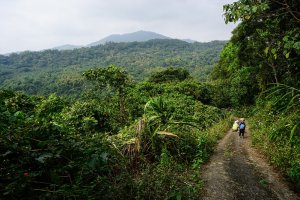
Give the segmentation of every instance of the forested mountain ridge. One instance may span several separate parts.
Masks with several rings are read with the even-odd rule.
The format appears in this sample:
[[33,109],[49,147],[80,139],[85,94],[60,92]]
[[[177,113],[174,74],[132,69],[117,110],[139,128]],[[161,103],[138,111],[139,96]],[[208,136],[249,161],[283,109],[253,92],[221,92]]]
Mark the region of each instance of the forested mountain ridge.
[[55,50],[47,50],[39,52],[24,52],[17,54],[15,53],[8,56],[0,56],[0,83],[1,87],[23,91],[29,94],[48,94],[54,92],[61,94],[71,90],[76,92],[81,85],[80,81],[82,72],[88,69],[96,67],[104,67],[113,64],[124,67],[135,80],[142,80],[145,76],[158,68],[175,67],[184,67],[187,69],[200,80],[207,80],[208,74],[218,59],[221,50],[226,42],[224,41],[214,41],[206,43],[189,43],[179,40],[170,39],[162,40],[161,39],[142,42],[118,43],[109,43],[92,47],[61,51]]
[[104,44],[108,42],[112,42],[116,43],[121,42],[141,42],[156,39],[171,39],[171,38],[154,32],[146,31],[137,31],[137,32],[122,34],[113,34],[106,37],[98,41],[89,44],[86,46],[95,46],[100,44]]
[[[149,40],[158,39],[173,39],[171,38],[154,32],[148,31],[144,31],[140,30],[142,31],[131,32],[133,33],[117,34],[112,34],[105,37],[95,42],[90,43],[86,45],[80,45],[82,46],[68,44],[59,46],[53,48],[51,49],[64,50],[70,50],[83,47],[88,47],[106,44],[107,43],[111,43],[130,42],[144,42]],[[188,43],[189,42],[197,42],[192,40],[187,40]],[[182,40],[185,41],[187,41],[186,40]]]

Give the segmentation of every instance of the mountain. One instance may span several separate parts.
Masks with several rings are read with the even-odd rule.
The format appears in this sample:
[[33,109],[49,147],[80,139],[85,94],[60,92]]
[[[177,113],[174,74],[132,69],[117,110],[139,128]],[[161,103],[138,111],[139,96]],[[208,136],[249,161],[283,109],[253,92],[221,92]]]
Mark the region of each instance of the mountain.
[[110,42],[116,42],[114,43],[123,42],[140,42],[147,41],[153,39],[171,39],[171,38],[160,34],[148,31],[137,31],[137,32],[122,34],[116,34],[110,35],[96,42],[91,43],[87,45],[88,47],[93,46],[99,45],[100,44],[104,44]]
[[[74,45],[68,44],[52,48],[52,49],[57,50],[71,50],[84,47],[89,47],[96,46],[102,44],[102,45],[111,42],[115,43],[126,42],[143,42],[155,39],[175,39],[154,32],[141,30],[136,32],[121,34],[113,34],[106,37],[98,41],[94,42],[91,43],[84,46]],[[189,39],[179,39],[186,42],[191,43],[197,42],[197,41]]]
[[[50,50],[60,50],[58,51],[67,50],[72,50],[85,47],[89,47],[96,46],[102,44],[102,45],[111,42],[115,43],[126,42],[143,42],[155,39],[175,39],[170,37],[164,36],[164,35],[149,31],[141,31],[143,30],[135,32],[122,34],[113,34],[106,37],[98,41],[85,45],[77,45],[67,44],[51,48]],[[188,39],[177,39],[185,42],[190,43],[198,42],[199,41]],[[2,55],[9,56],[10,54],[17,53],[21,53],[25,51],[21,51],[19,52],[13,52],[4,54]]]
[[65,44],[67,45],[63,45],[52,48],[52,49],[59,50],[71,50],[83,47],[78,45],[77,45]]

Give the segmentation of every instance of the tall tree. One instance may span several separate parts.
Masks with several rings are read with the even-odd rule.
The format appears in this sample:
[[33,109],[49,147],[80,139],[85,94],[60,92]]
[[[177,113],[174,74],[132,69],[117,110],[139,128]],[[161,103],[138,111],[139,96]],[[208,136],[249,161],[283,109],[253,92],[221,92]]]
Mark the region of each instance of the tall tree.
[[89,70],[85,72],[84,72],[83,76],[87,78],[88,80],[92,80],[97,81],[100,87],[104,87],[108,86],[116,90],[118,94],[119,99],[120,115],[120,120],[122,123],[126,123],[127,119],[127,114],[125,104],[125,89],[129,84],[129,77],[127,72],[119,67],[115,65],[111,65],[106,68],[98,68]]
[[300,70],[299,66],[300,60],[300,0],[285,0],[281,1],[275,0],[240,0],[238,1],[224,6],[226,23],[241,21],[238,27],[234,30],[231,42],[235,45],[238,50],[237,55],[239,59],[241,67],[254,67],[255,69],[256,77],[260,84],[260,88],[263,89],[270,83],[283,83],[295,86],[299,86],[299,81],[294,81],[300,79]]

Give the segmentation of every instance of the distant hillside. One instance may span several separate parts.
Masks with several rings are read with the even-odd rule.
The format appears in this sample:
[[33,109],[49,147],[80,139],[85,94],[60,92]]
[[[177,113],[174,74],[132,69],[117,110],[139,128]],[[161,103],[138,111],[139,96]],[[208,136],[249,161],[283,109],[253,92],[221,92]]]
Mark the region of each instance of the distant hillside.
[[172,39],[168,37],[160,34],[148,31],[137,31],[137,32],[122,34],[114,34],[106,37],[98,41],[87,45],[88,46],[95,46],[100,44],[104,44],[108,42],[116,42],[114,43],[123,42],[141,42],[150,40],[155,39]]
[[81,75],[85,70],[97,67],[104,67],[113,64],[123,67],[130,73],[134,80],[139,81],[143,79],[153,71],[168,67],[184,67],[189,70],[194,77],[198,80],[206,80],[214,64],[218,61],[220,52],[226,42],[224,41],[216,41],[205,43],[188,43],[181,40],[165,39],[151,40],[144,42],[116,43],[111,43],[90,47],[84,47],[77,49],[65,51],[51,50],[47,50],[39,52],[30,52],[14,53],[7,56],[0,56],[0,87],[23,91],[29,94],[41,94],[46,95],[55,92],[59,94],[71,94],[76,95],[86,86]]

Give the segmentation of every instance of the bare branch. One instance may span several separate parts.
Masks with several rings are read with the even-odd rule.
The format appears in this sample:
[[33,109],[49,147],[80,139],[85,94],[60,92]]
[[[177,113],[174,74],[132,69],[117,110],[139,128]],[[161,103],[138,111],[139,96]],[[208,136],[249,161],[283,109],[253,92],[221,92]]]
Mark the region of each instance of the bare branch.
[[300,19],[293,13],[295,12],[296,13],[298,12],[293,11],[290,6],[287,2],[286,0],[283,1],[285,2],[287,11],[293,16],[293,18],[300,22]]

